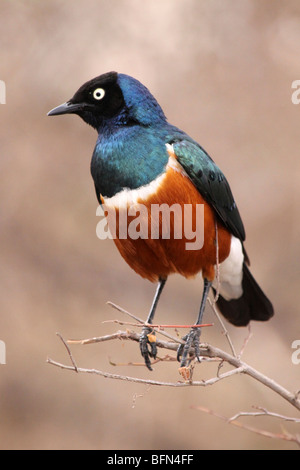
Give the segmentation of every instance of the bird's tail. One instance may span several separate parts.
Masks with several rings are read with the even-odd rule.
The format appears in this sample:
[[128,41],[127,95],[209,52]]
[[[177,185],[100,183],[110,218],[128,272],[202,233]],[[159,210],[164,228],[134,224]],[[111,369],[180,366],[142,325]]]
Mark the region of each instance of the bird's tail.
[[243,263],[243,278],[242,283],[243,293],[240,298],[231,300],[225,300],[220,294],[217,301],[217,305],[220,311],[227,320],[235,326],[246,326],[251,320],[266,321],[272,317],[274,312],[272,304],[263,292],[255,280],[245,262]]

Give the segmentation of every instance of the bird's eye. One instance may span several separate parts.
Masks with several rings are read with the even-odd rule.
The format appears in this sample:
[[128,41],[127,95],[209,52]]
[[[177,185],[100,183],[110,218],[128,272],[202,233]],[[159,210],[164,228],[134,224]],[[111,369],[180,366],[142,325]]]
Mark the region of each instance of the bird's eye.
[[105,94],[105,90],[102,88],[98,88],[94,90],[93,95],[94,99],[99,100],[103,99],[103,98]]

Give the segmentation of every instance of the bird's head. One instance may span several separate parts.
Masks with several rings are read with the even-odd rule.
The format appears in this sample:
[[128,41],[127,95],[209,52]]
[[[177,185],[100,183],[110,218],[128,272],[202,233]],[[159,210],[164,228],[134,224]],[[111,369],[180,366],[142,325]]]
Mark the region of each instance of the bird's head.
[[137,80],[127,75],[114,72],[110,72],[99,76],[83,84],[69,101],[51,110],[48,114],[50,116],[64,114],[77,114],[86,122],[98,130],[105,123],[112,123],[120,125],[125,125],[136,123],[146,126],[166,120],[163,111],[148,89]]

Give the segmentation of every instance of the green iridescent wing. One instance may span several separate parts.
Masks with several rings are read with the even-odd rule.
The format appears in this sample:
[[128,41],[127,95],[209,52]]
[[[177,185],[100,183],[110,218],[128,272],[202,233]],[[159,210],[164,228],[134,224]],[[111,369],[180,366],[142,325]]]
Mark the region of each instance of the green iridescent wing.
[[174,152],[179,162],[197,189],[204,198],[214,209],[225,226],[231,233],[242,241],[245,241],[245,232],[243,224],[229,185],[223,173],[209,156],[196,142],[187,140],[176,140],[169,143],[173,145]]

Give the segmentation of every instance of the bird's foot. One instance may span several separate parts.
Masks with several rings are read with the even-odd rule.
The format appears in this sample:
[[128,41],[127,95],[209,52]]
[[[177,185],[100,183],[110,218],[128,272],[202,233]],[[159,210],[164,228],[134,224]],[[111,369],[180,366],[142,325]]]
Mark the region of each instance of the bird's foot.
[[[201,330],[198,326],[198,328],[192,328],[188,334],[182,338],[186,342],[180,345],[177,351],[177,360],[180,361],[180,368],[187,367],[195,356],[200,363],[200,340]],[[192,355],[193,356],[188,359],[189,352],[191,355],[191,348],[194,348]]]
[[146,365],[149,370],[152,371],[151,363],[150,358],[156,358],[157,352],[156,337],[152,328],[150,327],[144,327],[141,334],[139,341],[140,346],[140,350],[143,357]]

